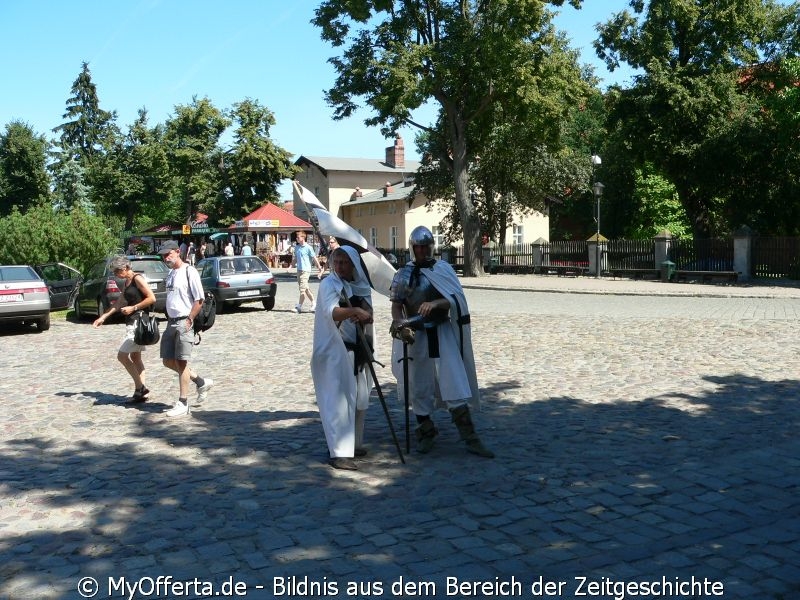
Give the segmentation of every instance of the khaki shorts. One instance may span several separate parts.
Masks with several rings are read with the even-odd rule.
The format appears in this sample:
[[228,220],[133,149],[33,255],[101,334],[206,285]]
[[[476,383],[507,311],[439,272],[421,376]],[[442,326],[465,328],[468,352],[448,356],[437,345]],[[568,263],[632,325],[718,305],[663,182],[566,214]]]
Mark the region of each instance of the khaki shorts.
[[186,318],[179,320],[174,320],[170,319],[161,337],[160,356],[162,360],[167,359],[187,361],[191,358],[192,351],[194,344],[194,333],[192,329],[186,330]]
[[302,293],[309,289],[309,285],[310,273],[309,271],[298,271],[297,275],[299,290]]

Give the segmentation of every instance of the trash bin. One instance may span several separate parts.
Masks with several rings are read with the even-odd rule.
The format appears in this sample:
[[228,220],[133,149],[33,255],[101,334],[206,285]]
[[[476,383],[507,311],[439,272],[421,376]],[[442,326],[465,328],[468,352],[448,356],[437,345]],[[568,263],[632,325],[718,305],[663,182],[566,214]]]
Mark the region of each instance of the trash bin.
[[676,265],[673,261],[666,260],[661,263],[661,277],[663,282],[667,282],[671,281],[674,277],[676,269]]
[[489,272],[492,274],[496,274],[499,270],[499,257],[490,257],[489,264]]

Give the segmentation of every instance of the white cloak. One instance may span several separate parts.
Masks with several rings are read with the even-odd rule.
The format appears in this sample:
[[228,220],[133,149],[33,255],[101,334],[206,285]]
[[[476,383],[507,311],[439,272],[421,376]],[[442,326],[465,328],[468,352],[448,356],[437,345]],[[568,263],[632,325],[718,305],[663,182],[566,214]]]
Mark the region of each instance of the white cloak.
[[[321,281],[318,291],[311,362],[311,368],[318,408],[331,457],[353,457],[355,448],[355,409],[367,409],[369,402],[369,397],[373,384],[368,367],[360,370],[354,375],[354,354],[345,347],[343,335],[347,336],[349,341],[358,342],[353,322],[342,321],[339,328],[333,318],[333,310],[339,306],[343,289],[347,294],[346,284],[333,273]],[[364,327],[366,336],[372,338],[372,324]],[[367,302],[372,306],[371,297],[366,297]]]
[[[449,326],[453,335],[439,336],[440,354],[448,352],[460,357],[471,395],[465,398],[472,409],[480,410],[480,392],[478,384],[472,344],[470,324],[464,322],[469,315],[469,311],[465,295],[457,275],[450,264],[437,259],[432,268],[420,268],[421,274],[427,277],[440,294],[450,302],[449,322],[438,325],[439,331]],[[404,398],[403,345],[401,341],[393,338],[392,351],[392,370],[398,382],[398,399]],[[448,408],[441,400],[441,394],[437,388],[437,408]],[[438,368],[438,378],[447,377],[453,373]],[[425,336],[420,336],[418,343],[426,344]],[[454,338],[451,348],[442,346]],[[463,324],[459,326],[459,318]]]

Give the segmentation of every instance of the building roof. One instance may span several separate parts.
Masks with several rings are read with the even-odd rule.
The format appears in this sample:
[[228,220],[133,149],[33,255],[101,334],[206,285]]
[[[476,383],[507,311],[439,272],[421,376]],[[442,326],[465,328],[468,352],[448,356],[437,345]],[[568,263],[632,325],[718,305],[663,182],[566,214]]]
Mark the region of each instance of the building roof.
[[342,207],[378,202],[382,202],[402,200],[407,200],[416,187],[412,184],[404,187],[402,182],[391,185],[392,190],[385,195],[383,187],[355,199],[347,201],[342,203]]
[[302,155],[293,164],[300,166],[307,164],[314,164],[327,174],[328,171],[340,171],[383,173],[415,173],[418,169],[420,165],[419,161],[405,160],[405,166],[401,168],[396,168],[383,161],[375,159],[331,157],[307,156]]
[[272,203],[268,202],[248,215],[242,218],[243,225],[247,227],[249,221],[269,221],[278,223],[278,225],[272,225],[272,228],[287,228],[310,229],[311,224]]

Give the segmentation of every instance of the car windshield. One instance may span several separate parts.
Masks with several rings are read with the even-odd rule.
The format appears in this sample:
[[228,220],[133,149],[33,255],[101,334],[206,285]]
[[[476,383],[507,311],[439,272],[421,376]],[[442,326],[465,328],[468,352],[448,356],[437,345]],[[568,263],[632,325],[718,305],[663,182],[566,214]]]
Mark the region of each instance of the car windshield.
[[36,274],[34,270],[27,266],[4,266],[0,268],[0,281],[36,281],[40,279],[39,274]]

